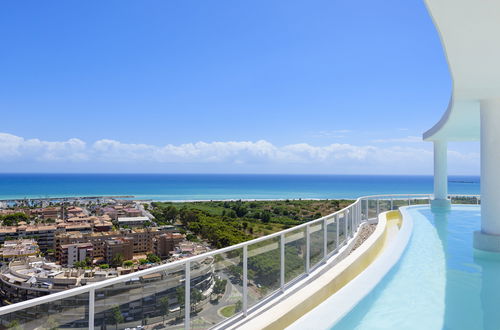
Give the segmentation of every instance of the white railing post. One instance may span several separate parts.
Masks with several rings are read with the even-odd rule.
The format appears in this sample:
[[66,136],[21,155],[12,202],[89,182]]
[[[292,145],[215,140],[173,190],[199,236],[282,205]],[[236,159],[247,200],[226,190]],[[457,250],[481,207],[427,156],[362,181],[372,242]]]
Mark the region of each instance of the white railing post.
[[309,223],[306,227],[306,274],[309,274],[310,270],[310,228]]
[[350,236],[348,237],[353,237],[354,235],[354,220],[355,214],[354,210],[355,210],[354,206],[352,206],[349,211],[350,230]]
[[281,291],[284,292],[285,284],[285,234],[282,233],[280,236],[280,283]]
[[328,253],[327,246],[328,235],[327,228],[327,221],[326,217],[323,221],[324,240],[323,244],[324,254],[324,260],[326,261]]
[[349,210],[346,210],[346,212],[344,212],[344,242],[346,243],[348,240],[349,235],[348,228],[349,214]]
[[392,197],[391,200],[391,212],[394,208],[394,202]]
[[95,307],[95,290],[93,287],[89,292],[89,302],[88,321],[88,326],[89,330],[94,330]]
[[410,196],[408,196],[408,206],[412,205],[411,204]]
[[377,215],[376,213],[377,216],[377,218],[380,213],[380,201],[378,198],[376,201],[376,211]]
[[246,317],[248,314],[248,245],[243,246],[243,305],[242,303],[243,315]]
[[337,213],[335,216],[335,221],[336,227],[335,225],[336,231],[336,249],[338,249],[340,245],[339,238],[339,216]]
[[357,229],[362,221],[362,215],[361,200],[356,206],[357,212],[356,211],[357,220],[356,227]]
[[191,291],[190,284],[190,261],[187,261],[185,265],[185,317],[185,329],[188,330],[190,329],[190,289]]

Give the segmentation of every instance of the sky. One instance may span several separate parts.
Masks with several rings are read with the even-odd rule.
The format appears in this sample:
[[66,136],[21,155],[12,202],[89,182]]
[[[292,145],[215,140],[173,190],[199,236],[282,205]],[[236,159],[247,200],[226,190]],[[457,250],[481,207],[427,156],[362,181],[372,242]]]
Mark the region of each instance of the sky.
[[[341,0],[163,1],[28,1],[20,0],[0,3],[0,172],[153,173],[300,173],[323,174],[432,174],[432,144],[421,140],[421,135],[438,121],[446,109],[451,94],[451,78],[439,38],[422,0]],[[477,142],[449,145],[449,174],[479,174],[479,146]]]

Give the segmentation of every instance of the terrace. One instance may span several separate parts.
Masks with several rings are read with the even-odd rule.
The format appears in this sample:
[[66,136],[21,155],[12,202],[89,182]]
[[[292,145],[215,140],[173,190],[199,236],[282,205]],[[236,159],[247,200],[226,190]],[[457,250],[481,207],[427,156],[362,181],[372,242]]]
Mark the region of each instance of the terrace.
[[[474,2],[462,0],[427,0],[428,9],[441,35],[454,81],[452,98],[444,117],[424,135],[424,140],[434,142],[435,182],[433,195],[394,195],[361,197],[348,207],[322,218],[254,240],[115,278],[0,308],[0,323],[7,327],[23,326],[31,330],[49,325],[60,328],[101,329],[136,327],[176,329],[204,328],[320,328],[444,328],[498,328],[497,303],[498,253],[500,249],[500,189],[500,157],[496,147],[500,137],[500,70],[500,45],[496,42],[500,24],[498,18],[500,3],[493,1]],[[481,196],[450,196],[447,191],[447,144],[451,141],[476,141],[481,138]],[[378,223],[374,236],[353,252],[353,246],[363,227],[371,223]],[[467,292],[467,304],[459,303],[462,292]],[[457,206],[453,202],[478,204],[474,206]],[[386,212],[400,209],[401,215]],[[418,251],[427,251],[426,255],[419,255]]]

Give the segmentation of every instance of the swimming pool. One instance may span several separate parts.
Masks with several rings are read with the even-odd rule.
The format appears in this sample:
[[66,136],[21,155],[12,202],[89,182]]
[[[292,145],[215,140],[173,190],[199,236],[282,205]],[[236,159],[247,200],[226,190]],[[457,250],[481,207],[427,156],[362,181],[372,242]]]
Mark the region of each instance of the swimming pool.
[[363,299],[358,305],[331,329],[491,329],[500,329],[500,260],[498,255],[474,250],[472,242],[473,230],[480,230],[480,206],[470,206],[454,205],[450,212],[433,213],[428,206],[408,207],[407,212],[414,220],[413,235],[401,259],[368,296]]

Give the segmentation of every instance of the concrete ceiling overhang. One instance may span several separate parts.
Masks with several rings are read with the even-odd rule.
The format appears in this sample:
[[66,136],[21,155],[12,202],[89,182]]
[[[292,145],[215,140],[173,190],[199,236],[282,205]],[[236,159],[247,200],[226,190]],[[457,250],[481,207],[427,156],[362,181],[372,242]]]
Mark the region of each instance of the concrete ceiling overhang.
[[425,0],[429,12],[439,33],[446,55],[452,77],[453,85],[452,97],[446,112],[438,123],[428,131],[424,133],[424,140],[473,141],[479,140],[480,132],[480,101],[490,99],[500,99],[500,0]]

